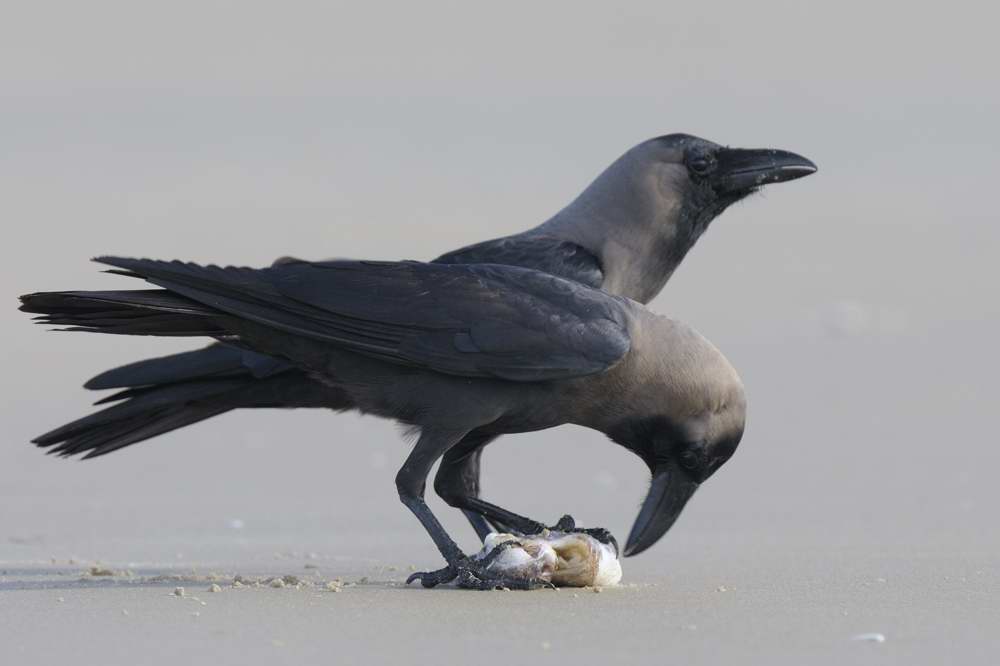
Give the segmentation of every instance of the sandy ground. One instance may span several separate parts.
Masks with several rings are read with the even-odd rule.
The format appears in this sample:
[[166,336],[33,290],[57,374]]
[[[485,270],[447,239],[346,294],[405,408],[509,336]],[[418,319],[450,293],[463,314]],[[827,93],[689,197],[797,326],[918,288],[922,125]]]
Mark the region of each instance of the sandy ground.
[[[886,280],[854,300],[820,298],[831,277],[824,265],[803,266],[797,254],[776,252],[768,265],[721,265],[707,250],[679,281],[678,296],[659,300],[658,307],[686,310],[733,361],[749,387],[750,422],[741,450],[697,493],[676,526],[654,549],[624,564],[624,587],[600,592],[477,593],[401,586],[410,567],[438,567],[440,559],[414,519],[398,502],[391,479],[407,448],[392,425],[375,420],[310,411],[229,414],[90,463],[52,459],[26,443],[30,436],[89,410],[78,381],[109,365],[189,345],[158,340],[110,341],[92,336],[47,335],[7,312],[14,342],[6,361],[23,380],[8,395],[0,493],[0,663],[25,665],[67,662],[115,664],[360,662],[377,663],[510,663],[511,655],[599,663],[626,658],[635,663],[939,663],[996,664],[1000,648],[1000,534],[994,517],[1000,494],[994,477],[1000,455],[992,436],[997,358],[988,352],[1000,336],[1000,317],[987,307],[995,284],[980,273],[1000,240],[996,226],[967,226],[930,242],[952,268],[915,292]],[[572,427],[501,439],[486,454],[484,497],[547,521],[571,511],[582,524],[606,526],[623,539],[649,482],[641,463],[597,434]],[[737,244],[791,237],[807,252],[840,252],[853,242],[844,228],[763,225],[720,227],[710,248],[726,254],[723,231]],[[310,580],[355,582],[338,593],[321,589],[229,588],[236,573],[249,578],[292,575]],[[775,297],[748,302],[720,289],[711,272],[725,269]],[[463,518],[432,497],[432,507],[465,548],[477,547]],[[891,251],[895,234],[872,228],[863,258]],[[899,269],[919,278],[920,255],[898,258]],[[92,565],[134,572],[132,576],[86,576]],[[732,304],[718,309],[694,297],[700,292]],[[964,294],[923,307],[933,294]],[[178,585],[205,603],[171,595]],[[205,591],[216,573],[223,592]],[[873,632],[885,642],[852,639]]]
[[[234,557],[215,563],[163,566],[131,562],[130,573],[94,577],[78,564],[7,563],[1,584],[5,608],[1,653],[10,664],[87,663],[121,664],[230,663],[426,663],[509,663],[511,657],[541,661],[660,663],[681,658],[687,663],[948,663],[960,651],[964,663],[993,663],[998,652],[995,556],[859,551],[803,548],[796,551],[740,548],[739,553],[706,554],[693,546],[672,554],[673,574],[657,573],[659,562],[636,562],[625,585],[596,592],[586,589],[521,593],[415,589],[402,586],[407,567],[348,558],[331,561],[323,553],[289,554],[273,562],[246,562],[239,569],[245,577],[293,575],[308,583],[300,587],[231,587]],[[337,593],[321,586],[334,576],[349,583]],[[222,591],[208,591],[215,581]]]
[[[782,392],[781,385],[807,379],[814,345],[786,344],[781,353],[799,361],[771,374],[776,347],[734,344],[735,356],[748,351],[745,374],[759,378],[758,393],[784,395],[783,410],[761,410],[746,446],[694,499],[678,525],[650,553],[624,562],[625,579],[618,589],[477,593],[452,589],[426,590],[401,584],[412,567],[438,566],[440,560],[412,517],[396,501],[391,484],[393,465],[404,449],[392,427],[376,421],[311,412],[264,412],[223,418],[91,464],[51,459],[22,444],[9,450],[2,525],[6,533],[0,547],[0,660],[4,663],[207,663],[220,658],[245,664],[329,660],[377,663],[509,663],[511,656],[555,660],[714,663],[944,663],[960,654],[964,664],[992,664],[1000,653],[1000,539],[990,517],[998,499],[990,468],[995,452],[976,443],[979,465],[942,466],[933,432],[942,417],[912,420],[926,386],[899,382],[896,402],[875,402],[878,381],[861,388],[849,381],[858,368],[881,362],[879,375],[915,352],[899,341],[891,347],[839,338],[815,363],[825,369],[825,403],[809,392]],[[590,432],[571,428],[506,439],[488,454],[487,496],[543,518],[571,508],[580,520],[625,533],[646,484],[640,464]],[[855,414],[849,423],[808,430],[839,396]],[[300,587],[230,587],[235,574],[248,580],[295,575],[310,584]],[[468,549],[476,545],[462,518],[435,500],[432,506]],[[333,441],[284,441],[289,431],[320,434]],[[337,593],[322,586],[335,578],[348,584]],[[111,576],[90,576],[93,565],[117,572]],[[857,422],[869,423],[869,433],[851,436]],[[856,637],[879,633],[885,642]]]
[[[997,445],[1000,232],[995,207],[998,108],[996,8],[983,2],[883,3],[530,3],[521,8],[472,3],[140,3],[99,0],[86,3],[18,3],[0,25],[0,331],[0,665],[373,663],[506,664],[520,660],[674,664],[1000,664],[1000,449]],[[33,436],[92,410],[83,380],[112,366],[195,346],[196,342],[44,333],[14,309],[15,295],[37,290],[135,287],[100,274],[86,259],[102,253],[264,266],[278,256],[427,259],[458,246],[525,229],[555,212],[629,145],[666,132],[689,132],[732,146],[789,148],[816,161],[819,174],[767,190],[724,213],[693,250],[652,308],[695,325],[729,357],[747,384],[750,422],[739,452],[700,490],[664,540],[624,566],[624,587],[595,592],[476,593],[403,587],[409,567],[439,567],[441,558],[397,497],[391,479],[408,450],[393,425],[347,415],[273,411],[227,415],[88,463],[48,458],[27,443]],[[649,482],[642,463],[593,432],[562,428],[498,441],[485,455],[484,498],[548,522],[566,512],[625,537]],[[356,583],[334,593],[320,587],[229,587],[234,575]],[[432,497],[431,506],[465,549],[477,546],[463,518]],[[90,576],[94,566],[132,575]]]

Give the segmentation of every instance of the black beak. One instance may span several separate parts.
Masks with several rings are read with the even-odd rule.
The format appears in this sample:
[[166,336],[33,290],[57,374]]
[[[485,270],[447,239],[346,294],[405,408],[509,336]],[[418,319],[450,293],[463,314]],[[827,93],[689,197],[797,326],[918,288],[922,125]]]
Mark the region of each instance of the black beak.
[[794,153],[773,149],[734,149],[726,148],[719,151],[717,156],[718,166],[715,176],[717,189],[728,192],[736,192],[754,189],[767,184],[789,181],[809,175],[817,171],[817,166],[811,161]]
[[676,462],[672,460],[658,465],[654,471],[650,489],[630,533],[623,553],[626,557],[636,555],[646,550],[662,537],[674,523],[699,484],[688,475]]

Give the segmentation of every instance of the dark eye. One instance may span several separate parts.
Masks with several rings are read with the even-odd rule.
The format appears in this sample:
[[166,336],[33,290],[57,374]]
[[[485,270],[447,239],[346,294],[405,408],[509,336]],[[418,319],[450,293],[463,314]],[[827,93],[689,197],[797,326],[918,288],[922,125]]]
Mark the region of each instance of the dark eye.
[[697,174],[706,174],[710,169],[712,164],[710,159],[706,157],[698,157],[693,159],[689,163],[689,169]]
[[697,454],[690,450],[684,450],[679,455],[680,464],[688,470],[693,471],[697,469],[699,464],[699,459]]

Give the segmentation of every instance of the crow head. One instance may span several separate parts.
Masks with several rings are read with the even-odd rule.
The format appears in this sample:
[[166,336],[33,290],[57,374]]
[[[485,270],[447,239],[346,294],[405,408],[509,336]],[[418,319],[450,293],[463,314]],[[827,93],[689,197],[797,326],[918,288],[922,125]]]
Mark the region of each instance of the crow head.
[[541,228],[546,232],[584,247],[598,257],[604,272],[603,290],[646,302],[656,295],[713,219],[731,205],[765,185],[794,179],[816,172],[816,166],[806,158],[782,150],[730,148],[686,134],[671,134],[646,141],[630,149],[603,172],[572,202]]
[[704,139],[684,134],[671,134],[647,141],[633,149],[641,156],[640,160],[655,176],[650,184],[657,190],[653,196],[661,200],[661,205],[671,209],[676,206],[677,216],[669,222],[678,226],[678,236],[689,236],[692,244],[713,219],[734,203],[755,192],[765,185],[793,180],[813,173],[818,169],[813,162],[797,154],[777,149],[747,149],[726,147]]
[[[670,529],[695,491],[733,455],[743,435],[746,415],[746,401],[743,385],[735,370],[718,350],[691,328],[665,318],[650,315],[645,321],[643,332],[632,342],[640,360],[627,361],[629,374],[637,380],[638,390],[626,392],[622,397],[630,415],[603,429],[611,439],[639,456],[652,474],[651,485],[622,552],[626,556],[636,555],[649,548]],[[645,354],[650,342],[658,342],[659,350],[655,356]],[[663,352],[684,349],[684,354]]]

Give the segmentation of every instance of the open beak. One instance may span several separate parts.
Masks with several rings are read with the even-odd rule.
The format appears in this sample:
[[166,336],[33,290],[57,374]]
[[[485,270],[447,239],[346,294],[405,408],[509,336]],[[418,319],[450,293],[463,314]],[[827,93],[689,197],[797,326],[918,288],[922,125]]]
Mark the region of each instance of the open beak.
[[719,151],[717,156],[716,187],[724,191],[743,191],[757,188],[767,184],[789,181],[809,175],[817,171],[817,166],[810,160],[794,153],[775,149],[735,149],[727,148]]
[[636,555],[646,550],[662,537],[675,522],[685,505],[699,485],[676,462],[672,460],[657,466],[653,473],[651,487],[630,533],[623,553],[626,557]]

